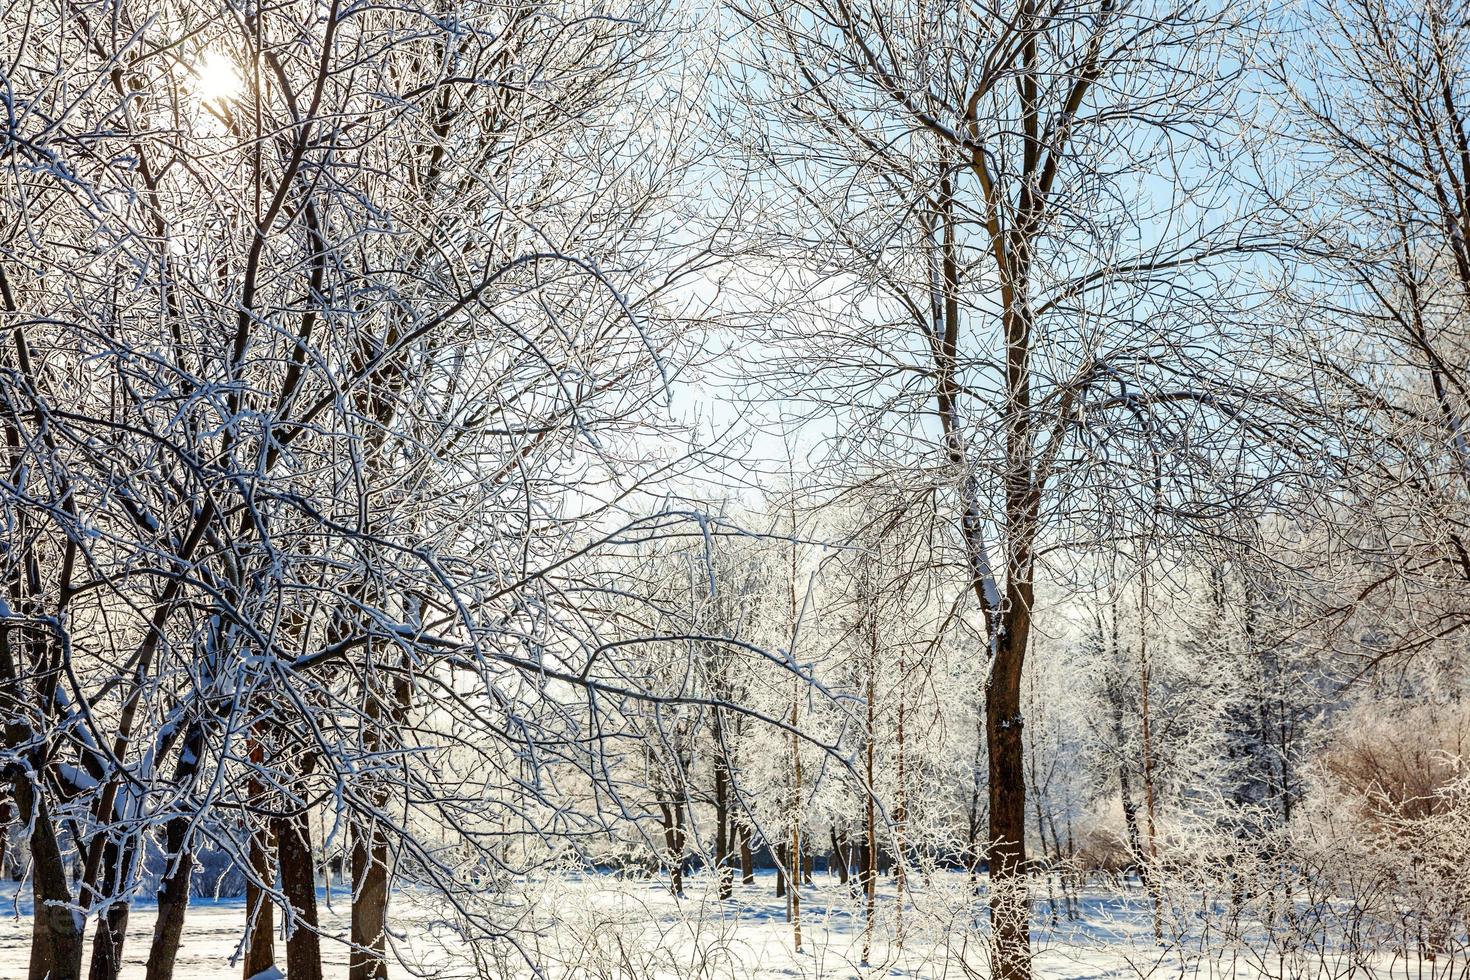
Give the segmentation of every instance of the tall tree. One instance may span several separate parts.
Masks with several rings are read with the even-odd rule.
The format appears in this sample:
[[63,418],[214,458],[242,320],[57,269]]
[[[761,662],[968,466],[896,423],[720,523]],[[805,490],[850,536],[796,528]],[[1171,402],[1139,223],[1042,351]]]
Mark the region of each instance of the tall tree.
[[[737,0],[730,5],[744,23],[734,38],[744,71],[736,100],[754,107],[741,149],[767,202],[758,233],[804,297],[776,315],[756,370],[776,397],[812,405],[832,423],[835,466],[855,482],[875,468],[912,472],[911,507],[937,507],[951,518],[956,580],[971,592],[987,623],[984,735],[989,797],[986,857],[990,876],[995,976],[1001,980],[1029,977],[1022,682],[1033,627],[1038,566],[1062,544],[1137,532],[1136,515],[1152,507],[1198,516],[1203,498],[1229,492],[1210,463],[1238,415],[1223,379],[1230,289],[1214,278],[1212,260],[1253,247],[1212,212],[1229,132],[1241,113],[1234,95],[1250,13],[1190,3],[1091,0],[1045,5],[1026,0],[974,4],[937,0],[818,0],[766,3]],[[1202,318],[1197,303],[1208,291],[1220,304]]]
[[[680,112],[650,82],[667,62],[656,6],[607,10],[595,2],[552,14],[538,4],[230,5],[53,1],[3,9],[8,114],[0,147],[1,424],[6,426],[0,646],[1,753],[36,863],[30,976],[73,979],[82,971],[82,928],[96,918],[92,977],[111,980],[122,965],[128,906],[144,887],[149,848],[163,851],[149,976],[174,972],[199,847],[218,846],[251,882],[251,966],[270,965],[266,909],[282,913],[292,976],[320,970],[314,913],[316,845],[308,831],[328,809],[354,834],[353,976],[385,974],[389,874],[402,864],[437,892],[469,893],[463,869],[429,845],[426,827],[455,826],[460,846],[492,865],[520,862],[487,829],[487,798],[521,814],[526,840],[546,813],[534,774],[510,774],[545,741],[555,759],[596,774],[595,747],[567,733],[583,720],[545,690],[552,674],[583,693],[630,679],[600,675],[588,610],[564,598],[582,560],[643,525],[628,501],[664,458],[631,438],[658,429],[686,319],[672,297],[706,260],[697,247],[668,236],[668,196],[689,163],[669,121]],[[453,766],[479,752],[483,782],[469,786]]]

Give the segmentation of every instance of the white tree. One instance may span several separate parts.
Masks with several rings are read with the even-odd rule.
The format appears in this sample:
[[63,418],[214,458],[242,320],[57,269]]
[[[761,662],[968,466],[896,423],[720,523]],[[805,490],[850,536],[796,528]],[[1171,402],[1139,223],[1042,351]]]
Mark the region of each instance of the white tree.
[[[486,866],[524,867],[488,829],[510,810],[533,839],[558,812],[537,799],[548,766],[598,771],[583,712],[638,691],[602,659],[585,590],[586,556],[620,541],[628,497],[661,464],[636,437],[651,430],[680,359],[679,280],[698,273],[698,246],[668,238],[667,199],[687,167],[673,103],[653,83],[667,61],[657,6],[610,11],[593,2],[553,16],[537,5],[289,4],[247,9],[187,3],[98,5],[58,2],[6,9],[6,216],[0,255],[6,335],[3,399],[8,435],[3,683],[6,769],[35,862],[31,976],[78,977],[87,918],[98,917],[92,976],[117,975],[128,908],[155,849],[162,863],[149,977],[172,974],[198,848],[221,847],[251,879],[246,975],[271,965],[269,909],[284,915],[291,976],[320,976],[311,813],[334,812],[348,830],[353,852],[353,976],[384,976],[389,875],[407,869],[457,902]],[[457,827],[456,849],[430,847],[429,827]],[[485,763],[477,784],[458,769],[467,750]]]
[[987,860],[991,883],[996,977],[1006,980],[1030,976],[1024,847],[1027,818],[1021,698],[1039,564],[1064,559],[1063,545],[1146,533],[1144,515],[1161,511],[1193,519],[1241,488],[1218,464],[1229,454],[1245,400],[1229,378],[1231,292],[1213,263],[1257,245],[1218,212],[1216,175],[1229,170],[1231,132],[1244,113],[1234,94],[1251,13],[1189,4],[1115,2],[972,4],[821,1],[730,4],[743,23],[730,42],[744,70],[737,100],[754,107],[740,146],[767,201],[756,234],[809,301],[792,305],[771,329],[757,369],[775,395],[833,420],[836,468],[854,482],[875,469],[911,473],[911,504],[946,514],[961,584],[985,612],[988,639],[983,683],[988,791]]

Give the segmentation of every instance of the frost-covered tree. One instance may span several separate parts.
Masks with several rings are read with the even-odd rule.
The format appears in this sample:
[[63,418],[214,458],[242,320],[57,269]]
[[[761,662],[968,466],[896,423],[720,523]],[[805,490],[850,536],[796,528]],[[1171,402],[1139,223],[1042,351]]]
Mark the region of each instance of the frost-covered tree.
[[[928,506],[948,522],[955,587],[971,591],[987,622],[983,676],[988,799],[987,862],[992,886],[996,977],[1008,980],[1029,976],[1025,876],[1025,743],[1021,701],[1040,566],[1065,563],[1063,544],[1145,533],[1138,515],[1152,508],[1194,517],[1240,485],[1214,466],[1241,414],[1227,359],[1230,290],[1210,261],[1254,246],[1217,212],[1218,174],[1243,108],[1235,93],[1250,11],[1172,3],[972,3],[828,2],[730,4],[742,23],[731,43],[744,71],[738,99],[750,107],[739,145],[767,194],[753,230],[804,301],[788,303],[760,350],[759,372],[776,396],[832,421],[835,482],[857,482],[874,470],[911,473],[910,506]],[[1201,294],[1218,301],[1200,316]]]
[[[4,653],[0,655],[5,771],[28,842],[36,909],[30,975],[75,978],[83,968],[83,928],[95,921],[91,976],[117,975],[131,900],[156,887],[159,913],[147,960],[150,979],[172,975],[199,849],[221,849],[250,879],[246,974],[272,966],[272,911],[288,932],[284,962],[293,978],[321,975],[314,870],[323,848],[351,853],[353,977],[384,976],[392,878],[414,877],[463,908],[490,867],[516,874],[544,859],[540,835],[563,818],[543,792],[555,767],[598,772],[586,714],[640,690],[599,647],[585,557],[645,532],[624,503],[660,462],[637,437],[653,431],[678,364],[683,317],[672,296],[698,250],[668,234],[669,194],[686,172],[676,104],[653,81],[669,62],[658,7],[289,3],[271,6],[51,3],[4,8],[6,105],[0,275],[5,333],[0,399],[6,421]],[[464,927],[473,938],[503,933],[479,912]],[[312,840],[313,817],[327,814],[331,841]],[[506,847],[505,827],[520,822],[520,845]]]

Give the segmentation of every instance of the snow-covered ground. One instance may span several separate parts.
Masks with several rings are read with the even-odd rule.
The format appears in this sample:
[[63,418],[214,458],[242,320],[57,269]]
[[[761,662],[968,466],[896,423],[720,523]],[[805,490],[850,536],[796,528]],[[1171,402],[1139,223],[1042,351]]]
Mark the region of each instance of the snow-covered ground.
[[[892,879],[884,880],[865,963],[866,932],[858,900],[826,875],[802,890],[802,949],[768,873],[749,886],[737,884],[734,900],[719,902],[700,876],[694,876],[683,899],[673,899],[663,882],[586,874],[540,884],[540,928],[517,931],[519,948],[482,949],[478,961],[449,920],[407,894],[397,900],[398,944],[411,969],[395,970],[397,976],[508,978],[533,975],[526,963],[534,960],[551,978],[725,980],[792,978],[870,980],[880,977],[963,978],[988,976],[982,904],[972,901],[963,875],[938,875],[927,883],[917,879],[900,916]],[[1464,978],[1467,964],[1380,955],[1362,963],[1346,952],[1262,951],[1269,944],[1224,942],[1188,930],[1188,912],[1168,918],[1165,944],[1154,943],[1150,909],[1138,891],[1092,891],[1083,895],[1077,920],[1053,919],[1043,891],[1036,905],[1036,974],[1044,980],[1160,980],[1169,976],[1205,980],[1230,977],[1311,980]],[[179,980],[222,980],[241,976],[233,962],[244,912],[241,899],[193,900],[175,977]],[[0,980],[24,978],[29,945],[29,908],[8,887],[0,920]],[[346,976],[346,948],[331,937],[345,936],[348,898],[342,892],[322,897],[323,952],[329,978]],[[151,905],[139,905],[130,919],[124,980],[140,980],[154,916]]]

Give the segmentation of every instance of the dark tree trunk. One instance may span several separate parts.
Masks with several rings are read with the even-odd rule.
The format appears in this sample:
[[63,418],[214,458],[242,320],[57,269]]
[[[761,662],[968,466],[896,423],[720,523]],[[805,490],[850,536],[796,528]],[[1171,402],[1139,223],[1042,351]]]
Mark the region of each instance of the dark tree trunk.
[[715,850],[714,858],[718,876],[718,897],[723,900],[731,897],[733,889],[733,871],[730,858],[732,829],[729,796],[729,778],[728,769],[723,757],[723,740],[721,738],[714,770],[715,787],[714,796],[716,815]]
[[[1123,691],[1117,683],[1108,682],[1107,696],[1113,701],[1113,741],[1117,746],[1117,791],[1123,799],[1123,830],[1129,861],[1142,884],[1148,887],[1148,866],[1144,860],[1144,838],[1138,828],[1138,802],[1133,797],[1132,765],[1127,757],[1127,736],[1123,727]],[[1122,664],[1122,652],[1119,647],[1116,598],[1113,604],[1113,630],[1111,652],[1114,664]]]
[[776,867],[776,874],[775,897],[782,897],[786,896],[787,881],[785,869],[788,862],[787,854],[789,845],[783,844],[778,844],[774,851]]
[[986,731],[990,778],[988,863],[989,867],[992,932],[994,939],[993,980],[1030,980],[1029,912],[1025,871],[1025,807],[1024,754],[1020,700],[1022,666],[1028,638],[1030,594],[1014,599],[1005,618],[1006,626],[998,640],[986,698]]
[[[146,968],[146,980],[173,980],[175,962],[181,941],[188,900],[193,864],[190,816],[182,814],[170,818],[165,827],[165,857],[167,869],[158,892],[158,913]],[[182,785],[193,776],[204,747],[204,728],[195,721],[187,731],[175,773],[175,784]]]
[[0,880],[5,880],[9,877],[8,873],[9,861],[9,833],[12,816],[10,799],[3,795],[4,791],[0,789]]
[[666,849],[665,863],[671,876],[671,893],[676,896],[683,896],[683,846],[682,809],[677,801],[670,801],[661,797],[658,803],[661,813]]
[[[388,828],[371,816],[353,825],[351,864],[352,885],[351,938],[354,947],[350,953],[349,980],[387,980],[387,938],[391,876]],[[365,710],[370,723],[363,734],[365,746],[373,753],[400,746],[399,733],[412,699],[411,664],[405,659],[401,664],[402,672],[391,679],[391,702],[387,701],[388,689],[383,676],[365,685]],[[375,781],[371,788],[371,799],[376,810],[383,810],[390,798],[390,787],[385,783]]]
[[[267,890],[276,880],[273,841],[269,822],[262,820],[260,824],[252,829],[249,848],[249,859],[252,875],[246,884],[246,931],[247,937],[243,962],[243,974],[246,980],[275,966],[274,936],[275,932],[274,907]],[[256,878],[263,884],[257,885]]]
[[29,840],[32,859],[32,880],[34,907],[29,973],[31,980],[76,980],[80,977],[84,938],[78,918],[71,909],[73,899],[60,846],[48,805],[35,794],[29,780],[18,778],[15,783],[15,798],[22,817],[33,814],[33,825]]
[[130,909],[130,902],[118,900],[119,892],[131,876],[137,848],[137,837],[130,837],[121,846],[112,838],[105,843],[102,858],[104,864],[101,894],[109,901],[105,909],[98,917],[94,935],[89,976],[90,980],[117,980],[121,970],[123,949]]
[[168,869],[158,891],[158,912],[146,970],[146,980],[174,980],[177,954],[181,941],[188,900],[193,864],[192,848],[189,840],[190,820],[188,816],[175,816],[168,821],[165,831],[165,857],[168,862]]
[[754,861],[752,847],[752,830],[744,824],[739,824],[740,840],[740,856],[742,875],[742,884],[753,884],[755,879],[754,870]]
[[277,857],[283,895],[290,907],[287,917],[287,974],[291,980],[322,980],[316,893],[315,855],[312,848],[308,812],[303,812],[275,819],[275,834],[277,842]]
[[117,980],[121,972],[123,948],[130,908],[129,902],[120,901],[113,904],[99,917],[94,936],[89,974],[89,980]]
[[839,878],[839,883],[845,886],[848,882],[848,858],[834,825],[830,830],[833,858],[833,862]]
[[387,837],[376,823],[370,829],[355,827],[351,860],[353,888],[351,938],[354,948],[351,953],[349,980],[385,980],[388,975],[386,949],[389,889],[389,850]]

